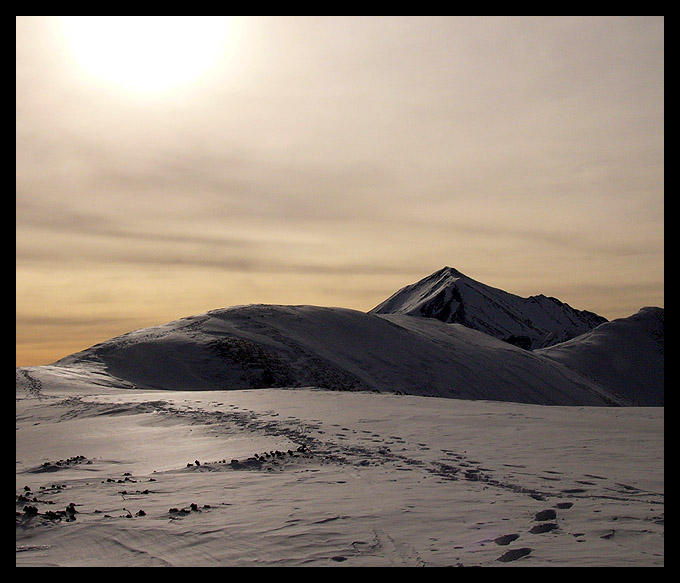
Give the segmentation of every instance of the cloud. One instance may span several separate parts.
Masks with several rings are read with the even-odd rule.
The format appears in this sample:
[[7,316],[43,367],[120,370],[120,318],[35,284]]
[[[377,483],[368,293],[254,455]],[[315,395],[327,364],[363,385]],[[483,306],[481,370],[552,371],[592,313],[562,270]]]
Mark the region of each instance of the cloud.
[[82,286],[94,286],[103,269],[131,282],[144,269],[192,279],[200,273],[267,274],[272,295],[291,274],[319,276],[319,299],[349,304],[360,291],[356,284],[342,302],[336,293],[325,295],[344,276],[361,276],[367,289],[391,289],[449,264],[475,277],[517,271],[534,294],[550,279],[598,285],[602,280],[622,282],[635,271],[656,287],[663,281],[664,157],[664,18],[655,17],[235,17],[236,50],[225,66],[188,88],[141,99],[94,81],[75,66],[53,17],[17,17],[16,222],[17,279],[36,286],[34,302],[44,302],[64,269]]

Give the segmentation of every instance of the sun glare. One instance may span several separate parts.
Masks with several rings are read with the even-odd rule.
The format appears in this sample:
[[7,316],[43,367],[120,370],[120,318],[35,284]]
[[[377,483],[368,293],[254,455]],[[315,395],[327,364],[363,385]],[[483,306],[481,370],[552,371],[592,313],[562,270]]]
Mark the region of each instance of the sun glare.
[[228,36],[228,17],[126,16],[62,16],[65,33],[76,59],[85,70],[102,79],[140,92],[159,91],[186,84],[198,78],[214,66],[225,53]]

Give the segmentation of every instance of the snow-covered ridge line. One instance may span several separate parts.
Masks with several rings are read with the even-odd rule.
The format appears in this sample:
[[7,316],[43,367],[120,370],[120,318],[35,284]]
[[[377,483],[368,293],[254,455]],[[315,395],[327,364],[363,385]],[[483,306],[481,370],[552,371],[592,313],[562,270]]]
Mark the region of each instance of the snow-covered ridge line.
[[387,392],[417,395],[557,405],[625,405],[631,402],[554,359],[516,347],[485,334],[458,324],[446,324],[435,319],[393,315],[378,315],[340,308],[300,306],[252,305],[217,310],[126,334],[55,362],[66,370],[93,368],[100,383],[103,370],[112,377],[112,384],[175,390],[221,390],[255,388],[316,386],[330,389]]
[[[124,334],[64,358],[49,367],[32,367],[29,374],[17,368],[17,388],[39,393],[41,381],[50,384],[89,383],[102,386],[175,390],[221,390],[312,387],[346,391],[364,391],[552,405],[663,405],[663,309],[648,308],[629,318],[600,324],[558,300],[539,295],[524,299],[479,283],[448,267],[415,284],[406,287],[381,305],[388,314],[319,306],[247,305],[224,308]],[[521,325],[539,343],[574,333],[579,326],[586,326],[588,332],[544,350],[524,350],[499,337]],[[445,311],[465,316],[464,323],[448,323],[439,318]],[[549,312],[544,306],[554,306],[557,312]]]

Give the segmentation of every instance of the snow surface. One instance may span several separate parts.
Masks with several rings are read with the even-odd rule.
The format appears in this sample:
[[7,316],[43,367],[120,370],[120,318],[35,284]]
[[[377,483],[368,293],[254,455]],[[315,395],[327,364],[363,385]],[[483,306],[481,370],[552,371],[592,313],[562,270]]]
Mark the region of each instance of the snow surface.
[[582,334],[607,321],[604,317],[588,311],[577,310],[555,298],[540,295],[524,298],[479,282],[450,267],[445,267],[413,284],[404,287],[370,311],[377,314],[399,314],[438,319],[450,323],[458,323],[501,339],[515,343],[529,349],[550,346]]
[[96,375],[62,367],[22,369],[16,397],[16,565],[27,566],[664,566],[663,408],[562,407],[359,392],[337,392],[308,388],[186,392],[125,389],[102,386]]

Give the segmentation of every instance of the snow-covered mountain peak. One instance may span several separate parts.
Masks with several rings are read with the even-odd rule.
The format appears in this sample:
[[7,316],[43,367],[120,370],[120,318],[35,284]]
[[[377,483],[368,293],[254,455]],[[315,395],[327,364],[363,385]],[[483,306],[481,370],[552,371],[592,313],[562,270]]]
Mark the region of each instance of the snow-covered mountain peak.
[[454,268],[446,266],[417,282],[404,287],[371,311],[377,314],[397,314],[433,318],[449,323],[458,323],[528,349],[533,349],[553,345],[584,333],[608,320],[589,311],[577,310],[555,298],[541,294],[524,298],[487,285],[470,278]]
[[456,277],[466,277],[464,274],[455,268],[448,266],[444,266],[443,268],[433,273],[432,275],[448,275]]

